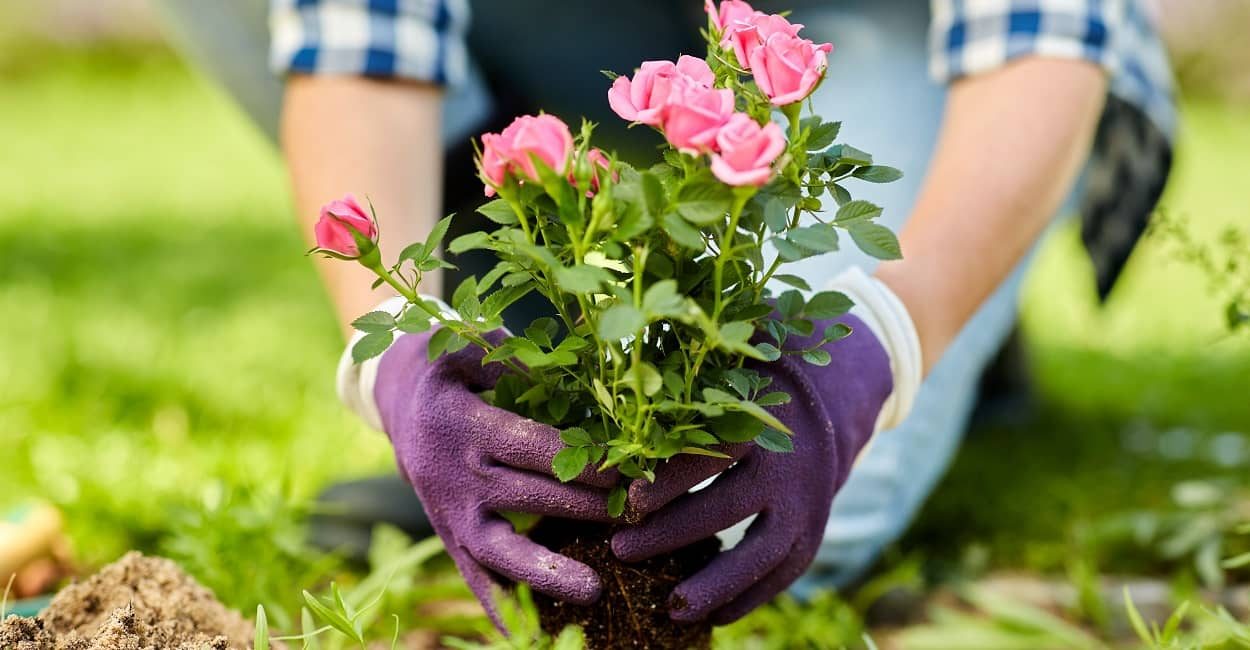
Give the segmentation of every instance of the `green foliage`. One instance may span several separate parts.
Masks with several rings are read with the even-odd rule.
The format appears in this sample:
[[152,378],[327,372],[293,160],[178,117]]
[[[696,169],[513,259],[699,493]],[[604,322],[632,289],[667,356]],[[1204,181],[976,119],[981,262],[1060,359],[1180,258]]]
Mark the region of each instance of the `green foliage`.
[[[717,455],[717,444],[754,440],[769,451],[792,452],[789,431],[766,408],[782,403],[747,361],[772,361],[787,353],[819,366],[832,360],[822,345],[850,334],[844,326],[817,333],[813,321],[837,318],[852,306],[841,293],[812,291],[803,279],[779,272],[786,263],[838,251],[842,231],[862,250],[881,259],[897,259],[901,252],[892,232],[875,222],[883,210],[870,202],[851,199],[844,181],[888,182],[901,176],[896,169],[874,164],[870,155],[846,144],[833,145],[841,126],[815,115],[800,119],[797,105],[782,112],[789,123],[789,142],[773,180],[761,188],[726,186],[712,175],[707,158],[665,149],[659,162],[644,170],[615,159],[592,187],[587,159],[594,125],[584,124],[575,140],[568,180],[535,160],[540,182],[508,177],[495,189],[499,196],[478,209],[499,227],[462,236],[449,244],[449,251],[491,250],[500,260],[483,278],[468,278],[454,291],[451,304],[460,318],[443,314],[415,294],[423,268],[447,228],[445,219],[428,242],[410,245],[393,268],[374,270],[411,301],[396,320],[374,312],[353,323],[364,335],[352,350],[357,361],[381,354],[395,331],[425,315],[442,326],[430,339],[430,358],[474,344],[484,349],[487,361],[507,364],[510,371],[491,392],[494,404],[561,429],[568,447],[554,457],[553,471],[567,482],[590,466],[617,467],[626,478],[653,478],[657,463],[681,453]],[[496,346],[486,342],[486,333],[501,326],[501,308],[527,292],[536,292],[550,304],[557,318],[543,318]],[[741,83],[735,71],[717,64],[713,69],[725,87],[733,87],[748,114],[771,120],[772,107],[755,86]],[[828,187],[835,186],[839,207],[830,218],[820,198]],[[773,279],[793,287],[775,298],[768,286]],[[794,345],[795,337],[812,337],[803,345]]]

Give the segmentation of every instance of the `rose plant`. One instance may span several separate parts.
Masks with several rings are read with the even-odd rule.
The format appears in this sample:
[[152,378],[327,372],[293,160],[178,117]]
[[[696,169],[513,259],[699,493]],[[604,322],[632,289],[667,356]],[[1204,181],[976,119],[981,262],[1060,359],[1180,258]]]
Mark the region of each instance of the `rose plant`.
[[[791,399],[746,364],[793,354],[820,366],[831,360],[821,346],[851,333],[843,323],[815,333],[813,321],[837,318],[853,305],[845,295],[831,291],[814,292],[803,278],[780,272],[791,262],[836,251],[847,235],[862,251],[885,260],[901,255],[895,234],[875,221],[883,208],[851,197],[847,181],[890,182],[902,175],[854,147],[835,143],[841,123],[802,113],[803,102],[823,80],[830,46],[801,38],[802,26],[734,0],[715,6],[708,0],[707,57],[645,62],[630,76],[613,75],[606,99],[621,119],[660,131],[666,142],[658,161],[638,167],[592,147],[594,124],[583,123],[577,133],[550,114],[522,116],[500,132],[481,135],[477,164],[488,201],[477,210],[499,226],[491,232],[471,232],[446,244],[451,254],[484,248],[499,258],[489,273],[464,280],[451,295],[452,315],[417,293],[423,274],[451,265],[437,257],[452,216],[439,221],[426,241],[406,246],[391,265],[382,263],[376,224],[351,197],[326,205],[316,229],[319,253],[360,261],[408,301],[401,313],[369,312],[353,323],[363,334],[352,350],[356,362],[381,354],[399,334],[435,330],[428,345],[431,358],[475,344],[485,352],[482,363],[501,363],[509,368],[485,396],[493,404],[560,429],[565,446],[551,467],[560,480],[572,480],[589,465],[617,469],[624,478],[654,480],[657,465],[682,453],[723,457],[722,444],[750,442],[777,453],[792,452],[791,431],[768,410]],[[503,337],[486,335],[502,326],[503,309],[532,292],[543,296],[553,313]],[[622,484],[608,498],[611,516],[621,516],[627,495]],[[788,339],[811,342],[796,350]],[[775,283],[790,287],[774,294]]]

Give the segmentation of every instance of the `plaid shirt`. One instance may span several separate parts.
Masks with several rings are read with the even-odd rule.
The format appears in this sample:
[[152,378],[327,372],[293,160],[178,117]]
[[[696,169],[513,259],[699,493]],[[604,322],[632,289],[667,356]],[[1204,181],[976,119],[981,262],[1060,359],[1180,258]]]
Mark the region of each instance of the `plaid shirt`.
[[[997,68],[1020,56],[1031,55],[1088,60],[1107,69],[1113,94],[1144,112],[1163,133],[1172,134],[1177,120],[1167,59],[1147,12],[1147,0],[931,0],[933,18],[930,31],[931,73],[942,83]],[[469,18],[468,0],[271,0],[272,65],[281,73],[344,74],[405,78],[441,84],[457,84],[467,76],[469,55],[464,40]]]

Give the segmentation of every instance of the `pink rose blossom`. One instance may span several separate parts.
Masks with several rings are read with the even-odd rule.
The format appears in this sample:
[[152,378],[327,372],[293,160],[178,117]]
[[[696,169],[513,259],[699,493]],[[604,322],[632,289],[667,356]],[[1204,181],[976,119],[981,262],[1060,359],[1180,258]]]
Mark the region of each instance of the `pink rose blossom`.
[[830,43],[815,45],[812,41],[783,33],[771,34],[763,45],[754,49],[750,54],[751,71],[760,90],[777,106],[785,106],[802,100],[810,94],[822,78],[827,66],[827,54],[833,49]]
[[724,32],[727,27],[738,20],[743,20],[758,12],[749,4],[741,0],[725,0],[721,2],[718,11],[712,0],[705,0],[705,11],[710,17],[718,32]]
[[565,174],[568,168],[569,158],[573,150],[573,138],[568,126],[556,116],[545,114],[535,116],[519,116],[499,134],[483,133],[482,140],[483,153],[478,166],[486,183],[485,192],[486,196],[494,196],[496,186],[502,185],[508,172],[518,172],[531,181],[539,181],[539,175],[534,162],[535,158],[560,175]]
[[314,227],[315,240],[318,248],[338,254],[348,258],[358,258],[362,254],[351,230],[354,230],[366,239],[376,242],[378,234],[375,222],[350,193],[342,199],[329,202],[321,208],[319,220]]
[[671,145],[684,152],[695,154],[714,149],[716,136],[722,126],[728,121],[734,110],[734,96],[732,90],[700,87],[687,87],[671,100],[662,125],[664,134]]
[[784,16],[754,12],[753,14],[737,19],[728,25],[722,33],[721,46],[732,49],[740,66],[747,70],[751,69],[750,54],[760,47],[774,34],[784,34],[792,37],[796,36],[803,25],[789,22]]
[[719,132],[716,138],[719,152],[711,156],[711,170],[718,179],[731,186],[763,186],[772,176],[772,164],[785,149],[786,142],[781,129],[774,121],[761,126],[747,114],[736,112]]
[[714,75],[705,60],[683,54],[675,64],[670,61],[651,61],[643,62],[633,78],[622,76],[616,79],[608,92],[609,105],[624,120],[655,126],[663,122],[663,113],[673,95],[686,86],[712,87]]

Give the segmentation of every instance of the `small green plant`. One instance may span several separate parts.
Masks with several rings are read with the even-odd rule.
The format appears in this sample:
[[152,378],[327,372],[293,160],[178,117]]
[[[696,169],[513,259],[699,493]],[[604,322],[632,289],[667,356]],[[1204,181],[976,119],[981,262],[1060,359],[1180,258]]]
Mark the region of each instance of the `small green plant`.
[[1197,240],[1186,220],[1161,211],[1152,221],[1150,232],[1163,240],[1177,258],[1199,269],[1206,278],[1211,288],[1220,298],[1224,306],[1224,320],[1229,332],[1250,331],[1250,239],[1245,232],[1231,226],[1223,230],[1214,244]]
[[[883,260],[902,256],[895,234],[876,221],[883,208],[851,197],[850,182],[887,183],[902,177],[896,168],[875,164],[871,155],[847,144],[835,144],[841,124],[804,111],[804,101],[823,77],[829,46],[793,36],[801,28],[776,15],[796,49],[806,53],[804,83],[785,93],[768,79],[767,66],[751,66],[720,40],[716,18],[707,33],[707,57],[644,63],[632,79],[612,73],[611,106],[624,119],[653,127],[667,138],[658,161],[638,168],[592,147],[594,125],[584,122],[577,136],[553,115],[521,116],[500,134],[483,134],[477,167],[491,201],[477,209],[499,227],[460,236],[446,246],[452,254],[485,249],[500,260],[487,274],[465,279],[452,294],[453,315],[416,293],[425,273],[451,266],[437,257],[452,217],[439,221],[426,241],[409,244],[388,267],[381,257],[376,219],[350,197],[327,204],[317,225],[318,254],[360,262],[408,301],[401,313],[369,312],[352,324],[365,335],[352,348],[357,362],[382,354],[399,333],[421,333],[438,324],[427,345],[431,358],[473,345],[510,369],[487,395],[495,405],[560,429],[566,448],[555,456],[552,469],[559,479],[569,481],[590,465],[618,469],[625,478],[654,480],[656,464],[681,453],[720,456],[717,445],[751,441],[773,452],[792,452],[791,431],[765,408],[791,400],[747,364],[792,355],[819,366],[831,363],[824,345],[851,333],[846,324],[815,325],[848,312],[852,301],[839,291],[816,291],[801,277],[780,272],[786,264],[837,251],[846,236],[861,250]],[[530,293],[543,297],[553,313],[494,344],[487,334],[502,326],[502,310]],[[645,100],[654,106],[635,106],[651,83],[667,89]],[[623,487],[608,502],[614,517],[624,508]],[[774,295],[773,282],[792,287]]]
[[460,650],[580,650],[585,647],[585,640],[581,630],[575,626],[566,626],[555,638],[543,631],[529,585],[521,583],[509,596],[501,591],[496,592],[495,601],[499,617],[506,634],[490,629],[484,642],[470,641],[452,637],[442,637],[441,642],[448,647]]

